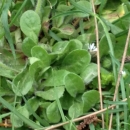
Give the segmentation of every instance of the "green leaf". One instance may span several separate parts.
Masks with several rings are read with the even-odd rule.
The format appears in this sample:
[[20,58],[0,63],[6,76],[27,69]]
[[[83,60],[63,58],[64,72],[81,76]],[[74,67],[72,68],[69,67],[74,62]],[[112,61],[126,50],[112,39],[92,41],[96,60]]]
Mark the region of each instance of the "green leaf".
[[68,110],[73,103],[74,102],[74,98],[67,93],[69,92],[64,92],[63,98],[62,96],[60,99],[61,105],[64,110]]
[[15,95],[14,94],[12,90],[11,86],[9,86],[8,81],[6,78],[1,76],[0,79],[0,96],[6,96],[4,95],[9,96],[10,95],[11,96]]
[[130,63],[127,63],[124,65],[126,69],[130,72]]
[[[125,35],[123,35],[117,38],[116,39],[116,44],[114,49],[115,55],[116,58],[120,60],[120,58],[121,60],[124,52],[124,50],[125,44],[123,43],[126,43],[127,36]],[[130,46],[128,46],[127,52],[127,56],[129,56],[130,54]]]
[[101,68],[101,81],[102,85],[107,85],[114,80],[114,78],[113,74],[106,70],[107,69]]
[[80,116],[83,114],[83,104],[82,103],[74,102],[72,106],[69,108],[68,113],[69,115],[72,119]]
[[40,118],[37,114],[37,112],[36,114],[28,103],[25,97],[23,95],[23,99],[26,104],[26,105],[28,109],[30,113],[31,111],[31,113],[35,118],[38,122],[44,126],[48,126],[50,124],[45,120]]
[[76,124],[75,126],[74,124],[70,122],[70,123],[63,126],[64,129],[67,130],[77,130]]
[[61,42],[57,42],[52,48],[52,52],[58,54],[66,53],[64,52],[67,48],[69,43],[68,41],[59,41]]
[[30,65],[32,65],[34,63],[38,61],[42,61],[41,60],[35,57],[30,57],[29,60]]
[[[58,42],[52,47],[52,53],[50,53],[50,55],[53,59],[55,58],[56,60],[59,60],[61,58],[64,57],[68,52],[69,51],[69,42],[68,41],[60,41],[60,42]],[[54,58],[53,57],[54,57]]]
[[25,106],[29,112],[29,116],[30,115],[32,114],[29,109],[28,105],[31,106],[32,111],[34,111],[35,112],[38,108],[40,103],[38,99],[35,97],[31,97],[27,102],[25,105]]
[[30,38],[31,39],[35,41],[36,43],[38,39],[37,38],[37,37],[40,31],[41,27],[41,23],[39,15],[34,11],[30,10],[29,10],[25,12],[24,12],[21,17],[20,20],[20,27],[24,34]]
[[[60,32],[59,28],[63,23],[65,18],[62,14],[61,16],[57,17],[53,20],[53,27],[56,27]],[[59,13],[57,12],[55,13],[56,17]],[[52,29],[53,31],[53,28]]]
[[99,102],[99,92],[95,90],[91,90],[86,92],[82,95],[82,98],[84,105],[83,111],[86,112],[92,108],[95,104]]
[[75,30],[74,26],[67,24],[69,25],[63,25],[63,26],[59,28],[59,30],[62,34],[71,35],[73,34]]
[[[18,117],[12,113],[11,114],[11,123],[12,123],[14,127],[19,127],[23,126],[23,121]],[[27,107],[22,106],[24,107],[20,106],[18,109],[18,112],[22,114],[24,117],[29,118],[29,113],[27,109],[25,108]]]
[[[93,43],[94,40],[95,42],[96,37],[94,36],[96,35],[91,32],[92,33],[87,32],[89,33],[84,33],[80,35],[77,36],[79,37],[75,38],[80,41],[80,43],[81,41],[83,45],[83,49],[88,49],[88,45],[89,43]],[[90,22],[93,23],[93,21]],[[87,38],[86,36],[87,34]]]
[[52,101],[58,99],[56,98],[61,98],[63,95],[64,91],[64,87],[54,87],[56,88],[52,88],[48,90],[44,91],[37,91],[35,94],[38,96],[43,98],[43,99]]
[[39,107],[43,108],[41,109],[43,110],[48,107],[51,103],[52,102],[46,102],[42,100],[40,103]]
[[69,41],[69,52],[71,52],[73,50],[78,49],[82,49],[83,45],[82,44],[79,40],[75,39],[73,39]]
[[82,79],[80,78],[81,77],[73,73],[71,73],[67,74],[67,76],[65,78],[65,87],[67,91],[72,97],[77,97],[75,96],[79,93],[81,93],[85,90],[85,86]]
[[110,57],[104,57],[102,61],[102,67],[106,69],[110,69],[112,65],[112,62]]
[[81,73],[81,75],[80,75],[86,85],[90,83],[96,76],[97,78],[98,73],[97,66],[97,64],[91,63],[87,66],[86,67]]
[[[1,51],[0,58],[0,65],[2,61],[2,64],[7,66],[6,70],[7,68],[7,70],[10,69],[15,71],[18,72],[25,66],[25,59],[23,58],[23,54],[18,52],[16,54],[17,59],[14,59],[13,55],[12,54],[12,53],[9,48],[7,50],[7,48],[3,46],[3,47],[0,48],[0,53]],[[3,67],[5,67],[4,65]],[[5,42],[4,43],[5,45]]]
[[0,63],[0,76],[2,76],[8,78],[13,79],[14,77],[17,73],[18,72],[14,69],[10,67],[9,67],[1,62]]
[[[77,13],[72,17],[77,17],[75,18],[80,17],[88,17],[89,16],[89,12],[91,12],[92,12],[92,8],[91,3],[85,0],[80,1],[76,2],[77,3],[77,7],[78,6],[81,8],[86,9],[87,12],[88,10],[88,13],[83,13],[85,12],[81,13]],[[80,11],[82,10],[76,9],[74,10],[79,11]]]
[[47,79],[47,81],[46,79],[43,83],[44,86],[55,86],[53,85],[57,86],[61,86],[64,85],[64,79],[65,77],[69,72],[65,70],[54,70],[54,71],[53,75],[52,72]]
[[77,50],[79,49],[75,50],[69,53],[64,59],[62,63],[62,68],[67,70],[78,74],[81,73],[81,72],[84,68],[86,66],[90,63],[91,57],[89,52],[85,50]]
[[123,30],[117,26],[107,21],[107,24],[110,28],[111,32],[115,35],[122,32]]
[[[100,53],[100,57],[107,55],[109,52],[109,47],[106,35],[103,35],[103,36],[100,41],[99,47]],[[111,34],[109,34],[111,38],[113,45],[115,45],[115,36]]]
[[20,73],[13,79],[13,86],[12,87],[14,92],[17,96],[21,96],[27,94],[28,92],[32,87],[33,82],[34,78],[34,76],[30,74],[27,68],[25,69]]
[[12,86],[14,93],[15,91],[15,94],[19,96],[26,95],[28,92],[32,87],[34,81],[35,73],[36,73],[38,69],[43,67],[43,63],[39,59],[31,57],[30,60],[31,58],[32,63],[29,68],[26,67],[23,71],[18,74],[13,80],[13,88]]
[[[29,72],[32,77],[34,76],[38,69],[39,70],[44,69],[44,66],[42,61],[37,58],[33,57],[30,57],[29,60],[30,60],[30,64],[31,64],[29,68]],[[38,76],[37,75],[37,77],[38,77]]]
[[50,62],[50,57],[48,53],[47,53],[45,49],[39,46],[34,46],[31,50],[31,52],[32,56],[40,59],[43,63],[45,67],[49,66],[51,61]]
[[[34,57],[30,57],[32,58],[29,58],[31,66],[30,64],[29,69],[30,76],[31,74],[33,78],[33,75],[35,78],[39,76],[40,75],[39,71],[40,72],[44,73],[46,70],[47,69],[49,69],[45,67],[42,61]],[[37,74],[38,71],[38,75],[34,75],[36,74]],[[33,62],[33,60],[34,60],[34,61]]]
[[33,40],[27,37],[23,40],[22,47],[22,51],[23,51],[25,55],[30,57],[31,56],[31,52],[32,46],[33,48],[36,44]]
[[59,110],[56,102],[51,103],[47,108],[46,111],[47,117],[50,123],[58,123],[59,122],[61,118]]

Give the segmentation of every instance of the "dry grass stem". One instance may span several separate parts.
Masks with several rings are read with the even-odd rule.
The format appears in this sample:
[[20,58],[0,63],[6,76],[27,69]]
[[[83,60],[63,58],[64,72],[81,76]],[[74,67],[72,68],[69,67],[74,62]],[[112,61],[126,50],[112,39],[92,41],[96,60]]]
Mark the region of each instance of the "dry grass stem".
[[[97,53],[97,58],[98,72],[98,86],[100,97],[100,108],[103,109],[103,105],[102,92],[101,82],[100,71],[100,59],[99,46],[99,33],[98,28],[97,19],[94,15],[95,27],[96,36],[97,50],[98,50]],[[95,1],[91,0],[92,5],[94,14],[96,15],[95,9],[94,2]],[[104,128],[104,116],[102,113],[102,128]]]
[[[130,26],[129,29],[127,37],[125,46],[123,55],[120,68],[118,75],[118,77],[115,89],[113,100],[114,102],[116,99],[116,97],[117,95],[120,82],[120,80],[121,78],[124,65],[126,55],[128,47],[130,36]],[[111,130],[112,124],[112,122],[113,114],[110,115],[109,129],[110,130]]]

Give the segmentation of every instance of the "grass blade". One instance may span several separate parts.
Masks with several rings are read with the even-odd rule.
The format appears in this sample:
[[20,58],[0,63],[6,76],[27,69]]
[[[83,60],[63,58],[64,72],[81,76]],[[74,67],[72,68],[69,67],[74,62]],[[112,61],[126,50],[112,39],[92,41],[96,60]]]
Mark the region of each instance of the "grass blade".
[[14,17],[9,25],[9,27],[11,27],[19,15],[22,10],[26,4],[28,0],[24,0],[22,5]]
[[12,1],[11,0],[6,3],[4,3],[4,6],[3,11],[1,17],[2,23],[5,30],[5,36],[10,46],[14,59],[16,59],[16,56],[14,46],[13,40],[10,33],[8,22],[8,11]]
[[21,120],[34,129],[41,128],[41,126],[37,124],[29,119],[28,119],[25,117],[20,113],[12,106],[5,100],[0,96],[0,102],[12,112],[21,119]]
[[49,126],[49,124],[46,120],[42,119],[33,111],[31,107],[28,103],[25,97],[23,96],[22,96],[24,101],[26,104],[29,110],[32,114],[37,120],[38,121],[44,126]]
[[101,4],[99,8],[99,14],[101,14],[107,2],[107,0],[101,0]]
[[62,41],[62,39],[56,35],[53,31],[49,30],[49,35],[54,39],[57,41]]
[[2,3],[1,7],[0,8],[0,16],[1,16],[4,4],[5,4],[5,0],[3,0]]

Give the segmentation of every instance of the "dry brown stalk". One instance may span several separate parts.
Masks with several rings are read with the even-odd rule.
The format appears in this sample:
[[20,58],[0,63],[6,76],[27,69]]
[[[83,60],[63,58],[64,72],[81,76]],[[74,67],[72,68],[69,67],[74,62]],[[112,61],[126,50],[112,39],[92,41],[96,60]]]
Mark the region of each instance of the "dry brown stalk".
[[[97,48],[97,51],[98,49],[97,54],[97,58],[98,72],[98,86],[100,97],[100,108],[103,109],[103,105],[102,92],[101,82],[100,71],[100,59],[99,46],[99,34],[97,20],[96,16],[94,16],[95,25],[96,29],[95,28],[96,36],[96,40],[97,46],[96,44]],[[95,9],[94,2],[95,1],[91,0],[92,5],[93,9],[94,15],[96,15]],[[102,113],[102,128],[104,128],[104,116]]]
[[[115,91],[113,99],[114,102],[116,99],[116,97],[117,95],[120,82],[120,81],[122,74],[123,69],[125,60],[126,59],[126,55],[128,47],[130,36],[130,26],[129,29],[127,37],[125,46],[123,55],[121,64],[120,69],[118,75],[117,83],[116,84]],[[112,122],[113,114],[110,115],[109,129],[110,130],[111,130],[112,124]]]

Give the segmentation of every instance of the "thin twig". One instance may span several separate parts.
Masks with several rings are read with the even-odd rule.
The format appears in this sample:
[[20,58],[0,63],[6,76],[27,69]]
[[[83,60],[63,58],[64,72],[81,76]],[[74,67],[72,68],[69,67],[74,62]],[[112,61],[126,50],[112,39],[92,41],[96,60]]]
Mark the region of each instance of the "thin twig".
[[[103,109],[103,105],[102,92],[101,82],[100,71],[100,58],[99,45],[99,33],[98,28],[97,19],[94,15],[95,26],[96,37],[97,49],[98,50],[97,53],[97,58],[98,72],[98,86],[100,97],[100,108]],[[93,0],[91,0],[92,5],[94,14],[95,15],[96,15],[95,8]],[[102,113],[102,128],[104,128],[104,116]]]
[[[100,114],[103,112],[107,111],[107,110],[115,107],[117,105],[112,105],[108,107],[98,111],[92,113],[78,118],[74,119],[73,120],[62,123],[55,125],[53,125],[45,129],[45,128],[34,129],[37,130],[53,130],[54,129],[62,126],[70,123],[71,122],[77,122],[85,119],[92,116]],[[127,98],[123,99],[125,100],[120,100],[124,102],[127,101]],[[130,96],[129,97],[130,99]]]
[[[130,36],[130,26],[129,29],[127,37],[125,46],[123,55],[121,64],[120,69],[118,75],[117,83],[116,84],[115,91],[113,99],[114,102],[116,99],[116,97],[117,95],[120,82],[120,80],[121,78],[124,65],[126,55],[128,47]],[[112,124],[112,122],[113,114],[110,115],[109,129],[110,130],[111,130]]]

